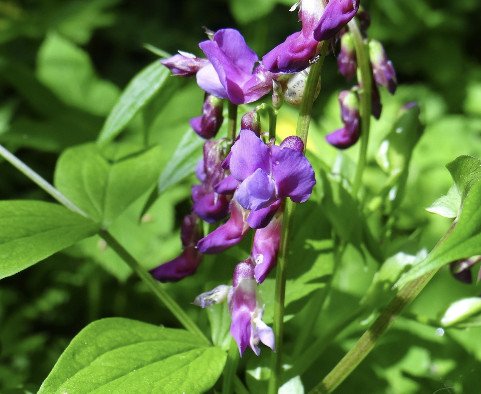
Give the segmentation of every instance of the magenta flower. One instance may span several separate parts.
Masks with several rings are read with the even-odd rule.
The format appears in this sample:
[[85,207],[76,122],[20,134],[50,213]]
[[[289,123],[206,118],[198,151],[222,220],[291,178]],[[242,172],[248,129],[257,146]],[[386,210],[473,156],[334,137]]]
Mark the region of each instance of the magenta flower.
[[[267,145],[250,130],[241,130],[238,141],[232,146],[229,166],[232,176],[240,183],[234,195],[234,199],[244,208],[251,211],[247,220],[251,227],[256,228],[256,223],[261,222],[266,215],[273,215],[272,208],[278,206],[282,199],[289,197],[293,201],[299,203],[305,202],[311,194],[316,181],[313,169],[301,150],[293,149],[286,144],[279,146]],[[302,141],[296,137],[290,137],[289,142],[292,138],[297,139],[302,143],[297,146],[303,148]]]
[[225,177],[225,171],[222,167],[222,163],[225,155],[223,145],[223,140],[214,141],[214,140],[205,141],[204,148],[204,154],[203,159],[199,164],[196,173],[198,178],[202,183],[199,185],[193,185],[192,190],[193,210],[200,218],[209,223],[214,223],[222,219],[227,215],[229,208],[229,199],[227,195],[217,193],[213,187]]
[[209,62],[205,59],[199,58],[192,54],[183,51],[179,51],[179,53],[167,59],[161,60],[161,63],[165,66],[170,69],[173,75],[181,76],[185,77],[194,76],[202,67],[206,66]]
[[260,350],[258,346],[260,342],[274,350],[274,334],[271,328],[262,321],[263,309],[258,301],[256,292],[257,284],[254,278],[254,266],[251,260],[247,259],[236,266],[234,271],[233,280],[233,288],[231,296],[229,300],[229,308],[232,319],[230,331],[238,345],[241,356],[249,345],[256,355],[260,355]]
[[202,115],[194,118],[190,120],[190,124],[194,131],[201,137],[205,139],[209,139],[215,137],[223,122],[223,102],[222,100],[211,95],[206,95],[202,109]]
[[340,149],[344,149],[348,148],[356,143],[360,136],[360,124],[359,101],[356,93],[352,91],[342,91],[339,95],[339,101],[341,109],[341,117],[344,124],[344,127],[329,134],[326,137],[327,142]]
[[197,83],[205,91],[220,98],[228,99],[235,104],[242,104],[256,101],[271,91],[272,87],[272,75],[261,66],[257,65],[258,58],[254,51],[248,47],[243,37],[236,29],[222,29],[215,33],[212,40],[203,41],[199,45],[211,64],[201,68],[197,74]]
[[356,54],[351,34],[347,32],[342,35],[341,40],[341,46],[339,54],[337,58],[338,69],[341,75],[342,75],[348,80],[352,79],[356,74],[357,67],[357,63]]
[[197,215],[191,214],[184,218],[181,229],[181,238],[183,249],[183,251],[180,256],[155,268],[150,271],[151,275],[156,279],[162,282],[174,282],[182,279],[195,273],[202,260],[202,256],[195,247],[197,242],[202,236],[199,227]]

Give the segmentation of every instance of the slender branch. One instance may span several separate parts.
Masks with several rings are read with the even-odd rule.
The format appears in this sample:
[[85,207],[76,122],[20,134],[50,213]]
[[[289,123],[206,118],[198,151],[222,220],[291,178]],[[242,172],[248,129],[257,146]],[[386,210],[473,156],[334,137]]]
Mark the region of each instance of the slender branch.
[[330,393],[342,383],[350,374],[366,357],[371,351],[380,337],[389,327],[395,318],[399,315],[403,308],[413,301],[437,272],[436,269],[415,280],[404,286],[372,325],[360,338],[354,346],[316,387],[310,393]]
[[230,347],[227,355],[227,359],[223,374],[222,394],[230,394],[233,392],[235,376],[236,376],[236,372],[239,361],[239,351],[236,344],[234,340],[231,339]]
[[99,234],[107,243],[129,266],[142,280],[165,306],[187,330],[201,338],[206,344],[210,344],[210,342],[199,328],[186,313],[165,290],[137,261],[107,230],[100,230]]
[[[288,252],[288,242],[291,223],[295,207],[294,203],[290,199],[286,199],[284,209],[284,215],[282,227],[282,231],[281,244],[276,273],[276,284],[274,310],[274,322],[273,326],[275,334],[276,350],[272,355],[271,370],[271,375],[268,390],[268,394],[277,394],[280,384],[282,369],[283,335],[284,325],[285,291],[287,274]],[[327,46],[320,43],[318,47],[319,57],[318,61],[312,65],[307,79],[297,125],[296,135],[302,139],[305,148],[307,144],[308,132],[311,119],[311,113],[318,89],[323,62],[327,52]]]
[[9,151],[4,147],[0,144],[0,156],[4,158],[8,162],[32,181],[43,190],[57,201],[72,211],[81,215],[87,218],[87,214],[84,212],[77,206],[68,199],[68,198],[52,185]]
[[372,104],[371,100],[372,94],[372,74],[367,44],[365,43],[356,20],[352,19],[348,24],[350,32],[352,33],[356,54],[356,56],[360,71],[358,74],[358,80],[361,90],[360,94],[361,98],[361,143],[355,177],[354,177],[352,193],[355,198],[359,191],[362,181],[363,175],[367,160],[367,153],[369,138],[370,127],[371,109]]
[[[211,344],[205,336],[196,324],[190,318],[185,312],[169,295],[136,260],[110,233],[105,230],[100,230],[99,234],[112,248],[131,268],[152,291],[157,297],[173,314],[185,328],[196,335],[207,344]],[[67,208],[86,217],[85,213],[57,189],[19,159],[2,146],[0,144],[0,157],[2,157],[56,200]]]
[[268,114],[269,118],[269,139],[274,139],[275,141],[276,135],[277,119],[277,115],[278,111],[273,108],[272,106],[268,106],[267,109]]
[[236,138],[237,122],[237,118],[238,106],[234,104],[229,101],[228,104],[228,117],[227,132],[227,136],[231,141],[233,145]]

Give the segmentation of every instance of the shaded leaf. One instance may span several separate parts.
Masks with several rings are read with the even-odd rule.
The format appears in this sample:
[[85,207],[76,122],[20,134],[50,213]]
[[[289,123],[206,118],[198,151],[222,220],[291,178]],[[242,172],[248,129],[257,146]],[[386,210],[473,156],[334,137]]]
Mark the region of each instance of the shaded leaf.
[[91,221],[56,204],[37,201],[0,201],[0,261],[0,279],[14,274],[50,256],[55,253],[68,247],[75,243],[96,233],[98,226]]

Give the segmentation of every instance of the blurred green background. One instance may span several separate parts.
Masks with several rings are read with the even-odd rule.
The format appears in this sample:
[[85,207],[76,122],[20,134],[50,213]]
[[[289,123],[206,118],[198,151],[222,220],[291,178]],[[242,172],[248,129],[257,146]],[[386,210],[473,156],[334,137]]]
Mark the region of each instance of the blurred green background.
[[[157,57],[143,46],[149,44],[171,53],[180,49],[199,54],[197,43],[204,39],[203,26],[214,30],[224,27],[237,27],[250,45],[261,55],[298,28],[296,15],[288,13],[292,0],[170,0],[152,1],[92,0],[86,1],[58,0],[0,1],[0,141],[48,179],[52,179],[56,160],[64,148],[84,142],[95,140],[109,111],[132,76]],[[445,220],[427,216],[424,208],[448,189],[451,182],[444,165],[460,154],[481,155],[481,32],[479,0],[372,0],[361,2],[371,15],[370,36],[382,41],[396,68],[401,86],[395,97],[384,96],[384,116],[373,125],[372,155],[386,134],[399,107],[406,102],[414,100],[420,103],[426,130],[414,154],[409,181],[410,190],[398,219],[397,227],[410,234],[421,228],[416,247],[431,248],[450,223]],[[118,259],[105,253],[105,246],[97,239],[90,239],[73,248],[0,283],[0,393],[35,391],[71,338],[90,321],[105,316],[120,315],[158,323],[176,325],[158,307]],[[134,228],[128,214],[116,225],[119,238],[149,267],[175,255],[179,249],[176,223],[189,208],[189,181],[176,186],[159,200],[142,226]],[[165,165],[187,126],[187,120],[201,111],[202,94],[192,81],[176,81],[171,82],[172,96],[167,102],[151,104],[152,120],[149,124],[154,141],[165,148],[160,165]],[[337,72],[334,57],[329,56],[323,75],[323,90],[316,107],[312,150],[332,162],[338,153],[322,141],[322,135],[340,126],[337,92],[349,86]],[[0,161],[0,199],[48,198],[8,165]],[[456,284],[447,275],[435,283],[434,297],[423,299],[436,311],[446,305],[438,295],[447,289],[446,301],[480,290]],[[193,300],[190,279],[172,289],[182,304]],[[469,362],[464,392],[471,392],[476,362],[459,349],[457,356]],[[280,128],[290,130],[295,123],[295,111],[286,109],[279,119]],[[124,138],[135,141],[143,119],[135,119]],[[410,353],[410,368],[428,357],[424,348]],[[406,377],[381,372],[377,375],[393,385]],[[366,178],[370,189],[376,190],[376,172],[373,168]],[[417,391],[410,385],[391,390],[396,393]],[[388,392],[384,384],[376,381],[378,392]],[[377,363],[395,363],[387,355]],[[480,341],[477,348],[467,353],[480,355]],[[356,148],[345,156],[355,159]],[[345,387],[344,392],[351,392],[354,387]],[[450,368],[442,363],[435,368]]]

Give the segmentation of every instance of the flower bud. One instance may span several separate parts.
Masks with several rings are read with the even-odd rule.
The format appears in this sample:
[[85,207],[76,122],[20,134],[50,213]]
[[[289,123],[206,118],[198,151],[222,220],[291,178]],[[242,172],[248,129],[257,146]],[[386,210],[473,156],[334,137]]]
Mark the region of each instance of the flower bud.
[[304,150],[304,144],[301,138],[296,136],[288,136],[281,142],[280,147],[283,148],[287,148],[292,149],[299,152],[303,152]]
[[195,273],[202,260],[202,256],[197,250],[195,246],[198,240],[202,237],[202,233],[200,229],[198,217],[194,214],[190,214],[184,218],[181,229],[181,239],[183,248],[183,252],[178,257],[155,268],[150,271],[151,275],[156,279],[162,282],[175,282],[180,280]]
[[369,45],[369,53],[372,66],[373,70],[374,79],[379,86],[383,86],[388,89],[391,94],[395,93],[397,86],[397,80],[395,71],[392,62],[388,59],[385,51],[382,45],[379,41],[375,40],[370,40]]
[[252,130],[255,134],[259,136],[260,135],[261,127],[259,116],[259,115],[255,109],[244,114],[241,119],[241,129],[247,129]]
[[192,54],[183,51],[179,51],[179,53],[169,58],[161,60],[161,63],[166,67],[170,69],[173,75],[186,77],[193,76],[203,67],[209,63],[206,59],[199,58]]
[[272,105],[275,110],[279,110],[281,107],[284,101],[284,92],[283,87],[281,83],[273,79],[272,101]]
[[373,80],[372,84],[371,99],[371,112],[372,116],[376,119],[379,119],[381,115],[382,111],[382,104],[379,90],[377,85]]
[[326,137],[327,142],[340,149],[344,149],[348,148],[356,143],[360,136],[360,124],[359,101],[357,94],[352,91],[342,91],[339,95],[339,101],[341,109],[341,117],[344,124],[344,127],[329,134]]
[[481,256],[475,256],[470,258],[460,260],[450,263],[450,270],[452,275],[458,280],[467,284],[471,284],[473,280],[471,270],[474,265],[481,262]]
[[280,245],[282,225],[282,215],[276,215],[266,227],[256,230],[253,241],[252,258],[255,264],[255,271],[254,275],[257,283],[262,283],[271,270],[274,268],[277,262],[277,257]]
[[341,47],[340,52],[337,58],[338,69],[341,75],[343,75],[347,80],[351,80],[356,74],[357,67],[356,54],[352,37],[351,33],[347,32],[342,35],[341,40]]
[[206,95],[202,110],[202,115],[191,119],[190,124],[191,126],[198,135],[205,139],[209,139],[215,137],[223,122],[223,100],[211,95]]
[[[310,68],[308,68],[303,71],[293,75],[287,82],[287,87],[285,91],[284,96],[285,101],[292,105],[297,106],[301,104],[303,99],[306,83],[310,70]],[[315,97],[316,99],[320,91],[321,86],[320,79],[316,89]]]

